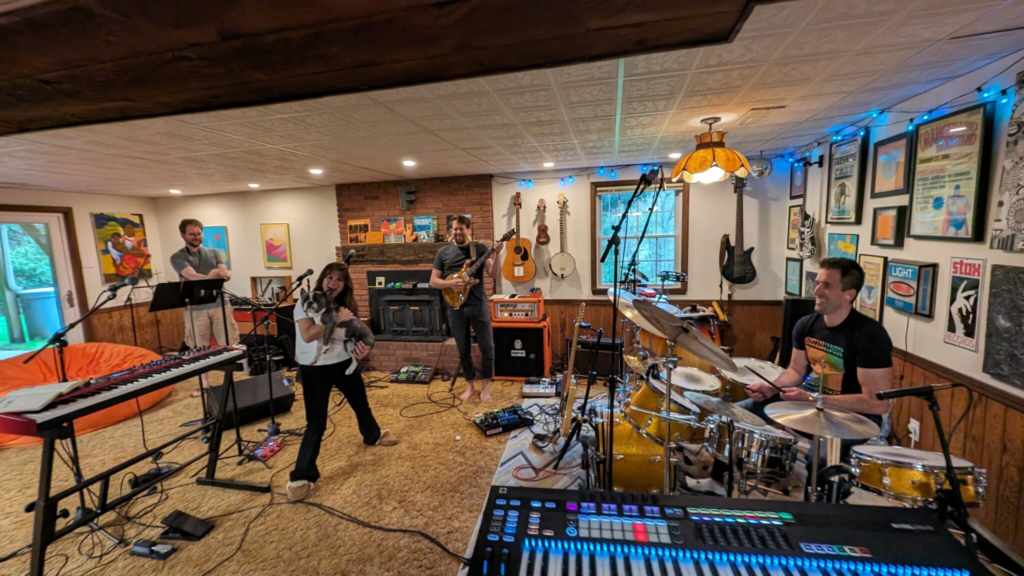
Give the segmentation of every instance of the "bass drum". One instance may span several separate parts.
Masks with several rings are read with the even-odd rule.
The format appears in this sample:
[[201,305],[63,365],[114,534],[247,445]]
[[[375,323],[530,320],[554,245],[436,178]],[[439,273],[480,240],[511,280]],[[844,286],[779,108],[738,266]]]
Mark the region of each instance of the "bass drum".
[[[607,408],[595,408],[594,428],[597,436],[598,454],[604,454],[607,446],[609,429],[613,427],[612,479],[610,487],[606,485],[606,466],[602,459],[596,457],[596,463],[591,468],[591,484],[605,490],[612,490],[616,492],[636,492],[659,494],[663,493],[664,481],[663,448],[642,435],[628,423],[620,418],[617,411],[614,418],[606,418]],[[674,469],[672,469],[672,486],[675,481]]]
[[[916,506],[928,504],[935,500],[937,490],[941,488],[948,489],[944,456],[940,453],[894,446],[861,445],[851,448],[851,463],[857,475],[856,486],[883,496],[888,499]],[[952,462],[961,486],[961,494],[966,504],[979,504],[984,500],[987,481],[986,470],[976,469],[971,462],[954,456]]]

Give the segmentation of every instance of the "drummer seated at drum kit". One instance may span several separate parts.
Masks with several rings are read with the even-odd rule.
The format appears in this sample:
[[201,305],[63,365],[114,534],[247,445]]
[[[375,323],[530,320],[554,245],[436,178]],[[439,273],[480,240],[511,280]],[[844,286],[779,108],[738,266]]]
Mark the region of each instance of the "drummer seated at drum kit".
[[[875,393],[890,389],[892,382],[892,342],[882,324],[854,310],[853,304],[864,283],[864,271],[857,262],[848,259],[830,258],[821,261],[815,281],[815,312],[799,320],[793,330],[793,349],[789,367],[773,382],[782,392],[764,382],[748,385],[747,391],[751,398],[737,404],[764,418],[764,406],[776,401],[818,401],[819,388],[823,405],[841,408],[862,414],[879,425],[890,409],[891,401],[875,399]],[[851,447],[865,441],[843,441],[841,458],[846,461]],[[809,472],[813,463],[811,451],[807,458]]]

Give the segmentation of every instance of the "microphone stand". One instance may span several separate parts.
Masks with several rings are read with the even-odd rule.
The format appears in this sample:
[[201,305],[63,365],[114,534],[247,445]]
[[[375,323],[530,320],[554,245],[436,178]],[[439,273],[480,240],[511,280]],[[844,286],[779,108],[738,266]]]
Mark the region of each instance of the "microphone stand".
[[661,192],[665,190],[664,177],[664,173],[659,165],[658,172],[661,175],[660,184],[656,189],[654,198],[650,207],[642,230],[633,253],[627,267],[624,275],[626,278],[635,277],[635,271],[638,265],[637,260],[640,246],[645,238],[659,197]]
[[[591,389],[597,378],[596,368],[597,352],[604,329],[600,327],[597,331],[597,337],[591,346],[591,369],[589,373],[579,418],[574,418],[572,426],[554,466],[555,471],[559,468],[561,462],[568,452],[573,442],[580,434],[586,414],[587,405]],[[584,470],[584,476],[589,484],[587,444],[581,441],[583,451],[581,465]],[[571,414],[573,406],[567,406],[566,410]],[[568,386],[568,381],[563,385]]]

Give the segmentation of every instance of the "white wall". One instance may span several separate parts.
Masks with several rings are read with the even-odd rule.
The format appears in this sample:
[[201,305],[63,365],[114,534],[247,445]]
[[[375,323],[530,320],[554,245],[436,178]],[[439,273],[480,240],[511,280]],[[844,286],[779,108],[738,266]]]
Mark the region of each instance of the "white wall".
[[[166,281],[167,277],[160,273],[165,270],[165,255],[162,248],[159,222],[156,203],[153,199],[130,197],[53,191],[0,188],[0,204],[72,207],[80,254],[88,304],[94,301],[106,286],[99,267],[99,259],[91,214],[97,212],[124,212],[142,214],[150,249],[155,280]],[[149,290],[136,290],[133,294],[134,301],[148,301],[151,297]],[[107,306],[121,304],[129,291],[121,290],[116,301]]]
[[[293,279],[310,267],[318,274],[323,266],[336,260],[336,248],[340,243],[337,207],[333,185],[290,190],[252,191],[234,193],[160,198],[156,202],[163,246],[167,247],[158,264],[167,271],[167,279],[173,280],[177,277],[170,265],[170,255],[185,245],[178,231],[178,223],[185,218],[198,218],[205,226],[218,225],[227,226],[232,272],[232,280],[226,285],[229,290],[242,296],[251,296],[250,276],[290,275]],[[264,267],[261,246],[260,223],[283,223],[290,224],[293,265],[290,269]]]
[[[546,221],[552,243],[537,250],[537,275],[532,281],[516,284],[501,280],[497,289],[498,293],[523,292],[534,286],[541,287],[546,297],[554,299],[603,299],[607,296],[591,294],[591,245],[595,239],[594,224],[591,220],[591,181],[613,180],[608,176],[575,177],[575,182],[561,187],[556,178],[569,175],[570,171],[552,170],[532,173],[503,175],[492,181],[495,232],[511,229],[515,223],[515,212],[510,200],[517,190],[523,193],[521,216],[522,235],[533,243],[536,238],[536,207],[538,198],[544,198],[547,205]],[[744,194],[744,242],[746,247],[754,246],[753,261],[758,274],[754,283],[735,287],[734,300],[779,299],[783,291],[788,189],[788,163],[777,161],[775,171],[765,180],[749,179]],[[690,189],[688,262],[689,290],[678,299],[719,299],[719,244],[722,234],[728,233],[735,242],[735,197],[729,180],[711,185],[693,184]],[[561,191],[568,201],[566,250],[576,259],[577,272],[564,280],[552,275],[547,265],[550,256],[558,251],[558,208],[555,201]],[[636,182],[640,174],[638,167],[620,169],[615,180]],[[518,179],[553,178],[553,183],[537,184],[532,188],[521,188]],[[670,173],[676,161],[666,160],[663,168]]]
[[[891,259],[913,260],[938,263],[937,306],[935,317],[931,319],[916,315],[908,316],[887,307],[883,315],[883,323],[897,348],[903,348],[906,336],[906,349],[913,353],[978,379],[1024,395],[1019,389],[1003,384],[982,372],[987,311],[990,303],[988,285],[992,264],[1024,266],[1024,254],[989,249],[987,241],[990,219],[996,205],[1008,120],[1014,99],[1012,89],[1017,72],[1024,68],[1024,63],[1019,63],[986,86],[997,85],[999,89],[1011,87],[1009,103],[999,105],[997,97],[993,137],[988,211],[983,242],[973,243],[907,239],[903,249],[870,246],[872,213],[876,207],[908,205],[909,195],[876,199],[870,199],[871,166],[868,162],[862,225],[827,225],[822,238],[829,232],[859,234],[859,254],[883,255]],[[943,342],[947,314],[951,256],[986,259],[985,278],[982,285],[982,306],[980,312],[978,352],[973,352]],[[900,110],[928,110],[949,99],[970,91],[1020,57],[1019,53],[962,77],[897,106]],[[883,114],[876,120],[875,125],[897,122],[893,125],[874,129],[871,134],[872,147],[875,142],[904,131],[910,115]],[[823,213],[821,199],[825,185],[820,179],[809,183],[808,208],[819,214]],[[825,173],[814,168],[811,175]]]

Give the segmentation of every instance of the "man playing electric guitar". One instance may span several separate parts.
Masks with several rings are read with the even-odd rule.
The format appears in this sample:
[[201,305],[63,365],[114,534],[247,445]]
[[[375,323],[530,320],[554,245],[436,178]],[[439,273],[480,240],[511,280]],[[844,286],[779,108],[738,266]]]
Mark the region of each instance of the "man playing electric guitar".
[[[503,248],[502,243],[496,243],[492,254],[477,272],[476,277],[479,282],[471,287],[464,303],[458,308],[447,307],[448,324],[456,341],[463,373],[469,388],[459,397],[464,401],[469,400],[475,393],[476,370],[473,364],[471,350],[470,327],[475,331],[482,358],[480,399],[484,401],[490,400],[490,384],[493,377],[494,355],[494,345],[490,315],[483,283],[484,270],[491,278],[497,278],[501,272],[501,265],[498,256]],[[467,286],[462,278],[447,280],[448,276],[459,272],[465,262],[485,254],[488,249],[482,242],[472,242],[470,220],[459,214],[450,221],[452,242],[441,248],[435,257],[430,284],[431,288],[461,291]]]

